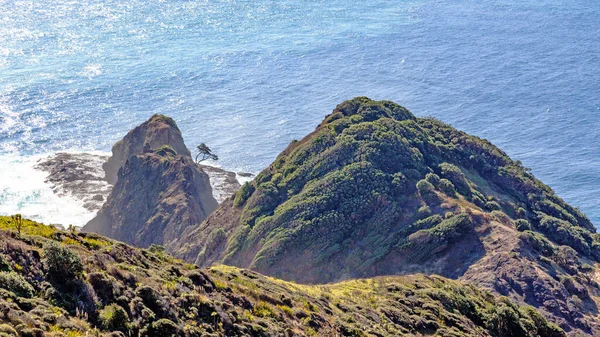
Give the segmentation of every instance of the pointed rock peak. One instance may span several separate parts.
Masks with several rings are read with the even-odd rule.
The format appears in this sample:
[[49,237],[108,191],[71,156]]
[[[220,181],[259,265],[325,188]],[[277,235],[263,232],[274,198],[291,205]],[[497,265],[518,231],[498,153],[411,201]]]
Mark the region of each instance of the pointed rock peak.
[[191,153],[187,148],[184,143],[182,135],[176,123],[172,118],[159,114],[155,114],[148,120],[132,130],[121,140],[114,145],[112,149],[112,155],[107,162],[103,165],[106,175],[106,180],[110,183],[114,185],[118,178],[118,171],[125,163],[129,157],[140,154],[160,149],[164,146],[169,146],[176,154],[191,157]]
[[170,145],[164,145],[157,149],[129,157],[119,172],[118,180],[106,202],[95,218],[85,225],[82,231],[99,233],[121,241],[141,247],[147,247],[153,244],[164,245],[169,252],[170,243],[176,240],[187,228],[197,226],[213,211],[217,208],[218,204],[213,196],[208,176],[190,157],[178,155]]

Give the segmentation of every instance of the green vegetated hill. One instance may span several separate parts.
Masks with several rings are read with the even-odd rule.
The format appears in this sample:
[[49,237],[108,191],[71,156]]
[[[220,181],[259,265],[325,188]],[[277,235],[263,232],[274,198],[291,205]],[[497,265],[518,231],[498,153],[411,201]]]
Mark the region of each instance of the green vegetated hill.
[[301,285],[266,277],[252,271],[222,266],[205,269],[174,259],[157,246],[146,249],[138,249],[96,234],[71,232],[25,220],[19,236],[9,218],[0,216],[0,336],[296,336],[547,336],[566,336],[563,330],[550,323],[532,307],[517,305],[506,297],[499,297],[470,285],[436,276],[401,276],[356,280],[326,285]]
[[520,162],[511,160],[505,153],[484,139],[471,136],[433,118],[417,118],[404,108],[390,101],[375,101],[361,97],[340,104],[310,135],[289,145],[270,166],[223,204],[197,228],[189,228],[178,243],[178,256],[205,266],[221,263],[252,269],[271,276],[306,283],[320,283],[360,277],[421,272],[459,279],[534,306],[547,317],[572,333],[599,333],[597,309],[599,290],[595,265],[600,258],[600,237],[589,220],[577,209],[567,204],[548,187],[534,177]]

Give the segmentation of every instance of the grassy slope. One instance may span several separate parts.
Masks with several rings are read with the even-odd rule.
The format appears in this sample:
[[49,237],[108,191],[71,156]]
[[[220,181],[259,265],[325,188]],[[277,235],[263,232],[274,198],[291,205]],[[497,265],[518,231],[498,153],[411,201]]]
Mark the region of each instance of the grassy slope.
[[600,258],[600,237],[589,220],[577,209],[567,204],[523,166],[486,140],[471,136],[435,119],[417,118],[397,104],[360,97],[340,104],[309,136],[292,144],[252,182],[244,185],[232,200],[228,200],[199,227],[183,236],[179,255],[203,265],[222,262],[252,269],[270,275],[302,282],[319,283],[351,278],[391,274],[434,273],[453,278],[460,278],[541,308],[545,314],[566,329],[600,332],[597,322],[597,295],[599,291],[594,266]]
[[[98,235],[63,231],[25,220],[21,236],[17,234],[8,217],[0,217],[0,332],[0,336],[117,336],[121,334],[152,336],[398,336],[406,335],[475,336],[564,336],[564,332],[548,322],[531,307],[519,307],[506,298],[498,297],[469,285],[435,276],[384,277],[313,286],[296,284],[271,278],[246,270],[223,266],[201,269],[168,256],[155,247],[148,250],[134,248]],[[60,256],[57,273],[52,262]]]

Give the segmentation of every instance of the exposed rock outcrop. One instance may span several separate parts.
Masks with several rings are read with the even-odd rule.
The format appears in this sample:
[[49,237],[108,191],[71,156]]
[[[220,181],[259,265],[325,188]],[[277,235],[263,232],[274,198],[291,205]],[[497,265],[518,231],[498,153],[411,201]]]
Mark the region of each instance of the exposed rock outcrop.
[[82,200],[85,208],[91,211],[98,211],[101,207],[110,193],[112,186],[106,182],[102,168],[102,164],[106,162],[109,156],[85,153],[58,153],[40,161],[35,168],[49,173],[46,182],[51,184],[53,191],[60,196],[69,196],[78,200]]
[[106,180],[110,183],[114,185],[118,178],[118,171],[124,165],[128,158],[134,155],[140,154],[147,150],[157,149],[164,145],[168,145],[172,147],[176,153],[185,156],[191,156],[190,152],[185,145],[181,133],[174,120],[163,115],[156,114],[147,121],[132,130],[120,141],[115,144],[112,149],[112,155],[103,166],[106,173]]
[[83,229],[84,231],[95,232],[141,247],[147,247],[152,244],[164,245],[169,249],[170,242],[178,238],[187,228],[197,226],[217,207],[217,202],[213,197],[208,175],[201,170],[189,156],[179,155],[169,146],[164,146],[157,150],[129,157],[124,166],[120,169],[118,179],[106,203],[95,218],[90,221]]
[[94,219],[84,226],[83,231],[96,232],[141,247],[146,247],[152,244],[164,245],[169,249],[171,242],[179,237],[188,227],[198,226],[218,205],[213,195],[208,175],[192,160],[190,152],[185,146],[179,129],[171,118],[161,115],[154,115],[147,121],[131,131],[113,147],[113,154],[104,165],[107,180],[116,182],[107,201]]
[[209,177],[213,191],[213,195],[219,204],[237,192],[241,186],[238,180],[235,172],[224,170],[220,168],[206,165],[199,165],[200,167]]

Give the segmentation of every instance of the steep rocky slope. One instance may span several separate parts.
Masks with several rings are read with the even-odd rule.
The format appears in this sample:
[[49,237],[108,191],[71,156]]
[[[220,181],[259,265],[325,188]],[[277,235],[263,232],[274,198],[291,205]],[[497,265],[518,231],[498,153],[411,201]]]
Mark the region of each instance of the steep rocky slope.
[[176,153],[185,156],[191,156],[190,152],[185,145],[181,133],[174,120],[163,115],[155,114],[147,121],[132,130],[121,140],[114,145],[112,149],[112,155],[103,166],[106,173],[106,179],[109,183],[114,185],[118,178],[118,171],[125,163],[129,157],[168,145],[174,149]]
[[213,196],[208,177],[189,156],[178,155],[170,146],[163,146],[157,150],[129,157],[124,166],[120,169],[118,179],[107,201],[94,219],[84,226],[83,231],[99,233],[121,241],[141,247],[147,247],[153,244],[165,245],[169,249],[170,243],[181,235],[184,230],[200,223],[218,206]]
[[[141,247],[147,247],[153,244],[165,245],[169,252],[171,242],[179,237],[188,227],[196,226],[204,220],[218,205],[213,195],[208,175],[193,160],[183,141],[180,130],[171,118],[161,115],[154,115],[150,119],[131,131],[113,147],[113,154],[104,165],[107,180],[115,182],[108,198],[96,216],[83,227],[83,231],[99,233]],[[110,177],[118,171],[116,180]]]
[[495,296],[460,282],[433,276],[384,277],[317,286],[304,286],[274,279],[246,270],[221,266],[206,270],[174,259],[155,246],[148,249],[137,249],[95,234],[60,231],[55,228],[25,220],[19,236],[8,217],[0,217],[0,336],[46,336],[50,337],[107,336],[184,336],[188,337],[233,336],[464,336],[564,337],[565,333],[556,326],[549,323],[531,307],[516,305],[506,298]]
[[227,200],[198,228],[189,228],[176,244],[178,255],[204,266],[222,263],[248,268],[273,276],[300,282],[319,283],[359,277],[420,272],[460,279],[535,306],[550,319],[572,333],[600,333],[597,315],[598,296],[597,261],[600,257],[600,238],[589,220],[577,209],[568,205],[517,161],[511,160],[505,153],[485,140],[465,134],[435,119],[417,118],[404,108],[388,101],[378,102],[362,97],[342,103],[307,137],[291,144],[274,162],[251,182],[243,186],[234,198]]

